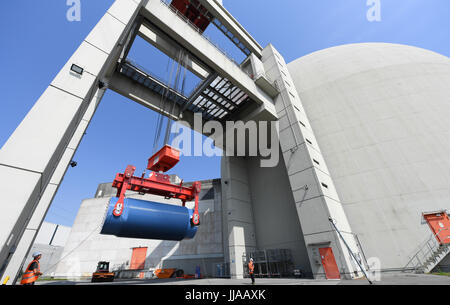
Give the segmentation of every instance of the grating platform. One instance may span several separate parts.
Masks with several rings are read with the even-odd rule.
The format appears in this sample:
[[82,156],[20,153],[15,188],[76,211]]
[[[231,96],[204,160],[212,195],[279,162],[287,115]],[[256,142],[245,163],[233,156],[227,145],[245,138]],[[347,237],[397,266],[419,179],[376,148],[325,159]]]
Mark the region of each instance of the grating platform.
[[144,86],[161,96],[166,95],[167,101],[174,102],[180,106],[183,111],[189,110],[195,113],[201,112],[204,120],[213,120],[224,121],[230,116],[250,101],[249,96],[239,88],[231,83],[228,79],[212,73],[208,78],[200,83],[187,98],[183,94],[167,86],[164,81],[146,71],[130,60],[126,60],[119,65],[118,71],[124,75]]

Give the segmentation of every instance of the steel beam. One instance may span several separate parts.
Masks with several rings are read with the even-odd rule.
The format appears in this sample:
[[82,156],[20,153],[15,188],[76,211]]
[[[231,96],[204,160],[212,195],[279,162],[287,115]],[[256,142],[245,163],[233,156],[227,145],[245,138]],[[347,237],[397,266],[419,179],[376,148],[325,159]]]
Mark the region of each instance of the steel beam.
[[[161,95],[155,92],[139,83],[138,83],[118,72],[115,72],[111,78],[109,84],[109,88],[117,93],[146,107],[164,115],[173,120],[177,121],[180,119],[179,115],[181,110],[180,105],[176,104],[172,107],[173,103],[171,100],[170,103],[171,107],[162,107],[161,102]],[[198,127],[194,123],[194,113],[189,111],[185,111],[181,123],[186,122],[190,124],[190,127]],[[193,129],[198,132],[202,134],[202,129]],[[202,124],[206,122],[203,120]],[[203,126],[198,126],[200,128]]]
[[244,28],[224,7],[213,0],[198,0],[213,16],[220,21],[220,23],[226,27],[228,31],[232,33],[239,41],[241,43],[259,58],[263,57],[262,56],[262,47],[258,43]]
[[194,91],[189,98],[185,106],[182,108],[181,113],[184,113],[185,110],[205,91],[215,79],[216,79],[217,75],[216,73],[211,73],[206,80],[203,81]]
[[[178,60],[178,56],[180,49],[185,49],[153,25],[148,21],[144,20],[138,31],[138,35],[142,38],[149,43],[174,60]],[[185,63],[186,68],[197,76],[203,79],[207,78],[210,73],[210,69],[200,61],[190,54],[189,53],[188,59]]]

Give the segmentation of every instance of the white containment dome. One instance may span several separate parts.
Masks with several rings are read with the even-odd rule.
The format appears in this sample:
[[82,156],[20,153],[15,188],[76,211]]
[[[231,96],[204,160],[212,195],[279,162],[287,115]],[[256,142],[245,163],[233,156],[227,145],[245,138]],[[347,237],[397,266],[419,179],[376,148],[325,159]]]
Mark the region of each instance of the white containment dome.
[[319,51],[293,61],[288,67],[320,147],[353,231],[357,234],[367,258],[374,257],[380,259],[381,269],[397,269],[405,267],[432,232],[422,216],[423,212],[450,210],[450,58],[419,48],[401,45],[381,43],[365,43],[339,46]]

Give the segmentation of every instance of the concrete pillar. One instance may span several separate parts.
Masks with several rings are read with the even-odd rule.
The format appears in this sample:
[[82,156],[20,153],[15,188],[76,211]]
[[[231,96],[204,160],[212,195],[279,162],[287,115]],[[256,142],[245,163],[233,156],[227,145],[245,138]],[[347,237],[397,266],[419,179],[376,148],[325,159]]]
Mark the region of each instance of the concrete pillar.
[[[44,218],[49,205],[90,119],[86,121],[88,109],[95,110],[96,106],[91,105],[98,95],[99,81],[106,81],[113,70],[128,37],[131,28],[141,7],[140,0],[116,0],[108,11],[79,47],[52,82],[8,140],[0,151],[0,180],[10,182],[0,184],[0,191],[3,195],[3,199],[0,203],[3,212],[0,216],[0,274],[2,281],[9,262],[14,258],[14,266],[19,266],[20,256],[25,256],[27,251],[25,244],[32,241]],[[83,69],[82,75],[72,70],[73,64]],[[8,269],[11,273],[13,276],[14,270]],[[17,256],[13,256],[17,250]]]
[[61,183],[70,163],[94,114],[105,92],[105,89],[98,89],[86,112],[76,130],[64,153],[62,158],[54,172],[51,179],[34,212],[19,242],[15,251],[11,257],[2,279],[9,276],[10,279],[7,284],[11,285],[20,280],[17,276],[27,263],[25,260],[32,246],[52,201]]
[[337,221],[337,226],[342,232],[344,237],[354,253],[358,253],[358,248],[347,219],[324,160],[295,87],[283,58],[275,48],[269,44],[263,51],[262,61],[264,65],[266,76],[276,83],[280,93],[275,100],[275,107],[280,122],[279,129],[280,144],[296,208],[310,261],[312,272],[315,277],[319,275],[323,276],[324,272],[318,256],[318,249],[322,247],[332,247],[339,270],[348,278],[353,278],[356,265],[342,241],[332,227],[328,219],[330,216]]
[[238,279],[242,279],[244,275],[244,268],[242,258],[244,253],[256,250],[256,241],[252,207],[246,164],[246,159],[243,157],[224,157],[221,162],[222,182],[222,202],[223,228],[224,232],[228,233],[224,238],[224,249],[226,261],[230,263],[230,273],[232,278]]

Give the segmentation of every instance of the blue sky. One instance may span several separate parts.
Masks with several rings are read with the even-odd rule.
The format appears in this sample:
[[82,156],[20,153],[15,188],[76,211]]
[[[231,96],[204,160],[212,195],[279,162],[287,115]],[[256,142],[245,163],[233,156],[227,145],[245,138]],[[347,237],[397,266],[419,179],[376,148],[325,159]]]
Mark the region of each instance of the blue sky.
[[[263,47],[270,42],[280,51],[288,62],[317,50],[343,44],[363,42],[386,42],[412,45],[450,56],[450,0],[381,0],[381,22],[369,22],[366,17],[368,7],[365,0],[224,0],[224,5]],[[0,100],[2,104],[0,124],[0,146],[2,146],[77,47],[110,6],[114,0],[82,0],[81,22],[70,22],[65,18],[68,7],[65,0],[16,0],[0,2],[0,33],[3,41],[0,50],[1,65]],[[123,171],[127,164],[133,164],[142,172],[151,153],[157,114],[112,92],[107,92],[74,158],[78,163],[77,167],[69,169],[45,220],[70,226],[73,222],[82,199],[89,198],[94,195],[98,183],[111,181],[117,172]],[[170,173],[176,173],[186,181],[220,177],[220,158],[185,157]],[[137,41],[130,54],[131,58],[162,77],[166,75],[168,61],[141,41]],[[205,33],[218,41],[225,50],[242,60],[242,55],[228,42],[220,37],[212,25]],[[140,134],[133,134],[121,129],[119,121],[128,120]],[[190,76],[189,86],[195,85],[195,77]],[[124,138],[127,145],[121,143]]]

